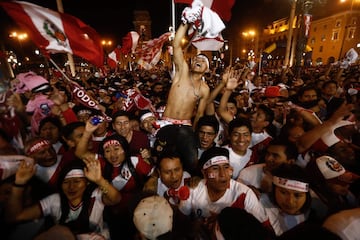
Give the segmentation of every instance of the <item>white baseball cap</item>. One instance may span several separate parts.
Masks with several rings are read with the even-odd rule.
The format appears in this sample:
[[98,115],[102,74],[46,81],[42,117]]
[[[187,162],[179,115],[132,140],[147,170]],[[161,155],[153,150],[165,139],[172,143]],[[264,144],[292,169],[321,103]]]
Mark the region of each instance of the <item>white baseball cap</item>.
[[320,171],[325,179],[332,179],[338,177],[342,175],[346,172],[345,168],[336,160],[333,158],[329,156],[322,156],[318,158],[317,157],[316,162],[318,167]]
[[142,234],[149,239],[155,239],[159,236],[171,231],[173,223],[173,210],[168,202],[165,198],[160,196],[155,195],[153,196],[147,197],[141,200],[138,204],[134,211],[133,221],[138,231]]

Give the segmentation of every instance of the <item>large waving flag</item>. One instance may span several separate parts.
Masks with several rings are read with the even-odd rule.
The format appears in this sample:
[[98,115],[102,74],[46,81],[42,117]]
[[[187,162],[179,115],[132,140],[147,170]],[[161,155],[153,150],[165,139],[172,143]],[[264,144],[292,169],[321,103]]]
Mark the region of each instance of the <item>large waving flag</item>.
[[[218,14],[220,18],[226,21],[229,21],[231,18],[231,10],[234,4],[235,4],[235,0],[201,0],[204,5],[204,6],[209,8]],[[194,0],[174,0],[174,3],[182,3],[191,5],[193,1]]]
[[122,39],[122,41],[121,52],[125,55],[129,54],[130,53],[134,53],[137,46],[138,45],[139,35],[138,33],[134,31],[131,31],[125,35]]
[[138,64],[144,68],[148,70],[154,67],[158,62],[160,60],[163,44],[168,41],[170,36],[171,36],[171,32],[167,32],[160,36],[159,38],[153,39],[147,42],[146,45],[142,46],[142,48],[136,52],[137,56],[139,57]]
[[73,16],[48,9],[28,2],[18,1],[14,1],[12,2],[0,2],[0,4],[11,17],[22,27],[27,30],[31,38],[37,46],[41,49],[43,53],[70,53],[78,56],[97,66],[102,66],[104,63],[104,53],[100,41],[100,37],[94,29],[87,25],[77,18]]
[[107,63],[111,68],[116,68],[117,65],[120,60],[121,54],[121,52],[120,47],[116,47],[113,51],[108,54]]

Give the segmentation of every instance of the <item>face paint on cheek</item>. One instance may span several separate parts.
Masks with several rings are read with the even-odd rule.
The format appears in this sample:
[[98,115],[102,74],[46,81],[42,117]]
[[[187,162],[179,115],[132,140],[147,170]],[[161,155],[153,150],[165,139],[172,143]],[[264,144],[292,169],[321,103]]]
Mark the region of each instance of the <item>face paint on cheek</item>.
[[207,175],[209,179],[213,179],[216,178],[216,174],[212,172],[208,173]]

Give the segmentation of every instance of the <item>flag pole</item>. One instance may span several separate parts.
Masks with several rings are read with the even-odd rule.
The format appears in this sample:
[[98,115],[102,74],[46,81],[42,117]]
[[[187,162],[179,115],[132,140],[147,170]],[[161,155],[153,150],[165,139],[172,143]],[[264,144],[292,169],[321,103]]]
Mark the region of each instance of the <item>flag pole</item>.
[[49,60],[58,71],[59,69],[59,71],[64,77],[67,81],[72,82],[73,82],[63,71],[53,60],[54,59],[49,58]]
[[[69,83],[77,85],[80,89],[81,86],[79,85],[74,81],[69,78],[64,72],[53,60],[54,59],[49,58],[49,60],[54,66],[57,70],[59,70],[62,75],[68,82]],[[97,101],[90,96],[88,96],[90,100],[92,100],[96,105],[97,106],[93,108],[101,111],[103,115],[106,119],[106,120],[111,121],[111,117],[106,114],[104,106],[100,107]]]
[[171,0],[172,2],[171,8],[172,12],[172,23],[173,31],[175,31],[176,27],[175,12],[175,5],[174,0]]
[[[72,77],[75,77],[76,73],[75,72],[75,66],[73,57],[71,53],[67,53],[67,57],[69,62],[70,69]],[[60,13],[64,13],[63,4],[62,5],[62,0],[56,0],[57,4],[57,8]]]

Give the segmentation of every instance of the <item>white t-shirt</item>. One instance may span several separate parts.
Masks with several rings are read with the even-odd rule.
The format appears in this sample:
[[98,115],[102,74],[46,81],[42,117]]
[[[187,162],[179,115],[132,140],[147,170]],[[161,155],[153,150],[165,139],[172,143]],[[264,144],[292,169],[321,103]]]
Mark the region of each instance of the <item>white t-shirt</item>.
[[244,184],[249,186],[249,185],[253,186],[258,189],[262,188],[261,187],[261,182],[265,174],[263,170],[264,166],[265,168],[265,163],[260,163],[262,164],[255,164],[247,167],[241,170],[237,179],[237,181],[244,183]]
[[186,215],[195,214],[195,217],[202,217],[206,218],[211,216],[213,214],[218,214],[226,207],[236,207],[241,208],[245,210],[249,213],[256,217],[259,221],[263,223],[269,220],[263,207],[258,199],[252,190],[247,186],[232,179],[230,181],[229,187],[221,198],[214,202],[210,201],[205,178],[199,182],[196,188],[190,190],[190,197],[186,200],[180,202],[179,209],[182,213]]
[[[92,193],[91,197],[94,201],[89,218],[89,227],[93,232],[98,233],[105,237],[105,239],[110,239],[109,231],[105,226],[103,220],[103,215],[104,205],[102,201],[102,192],[97,187]],[[61,215],[61,205],[60,194],[56,193],[44,198],[40,201],[40,205],[44,216],[52,216],[53,220],[57,223],[59,222]],[[77,219],[81,211],[82,207],[72,211],[71,207],[68,218],[65,222],[71,221]]]
[[251,159],[252,153],[253,153],[251,149],[248,148],[245,155],[244,156],[238,155],[240,154],[235,153],[229,145],[223,147],[229,150],[229,158],[230,164],[233,168],[233,172],[232,179],[237,179],[241,170],[246,166]]

